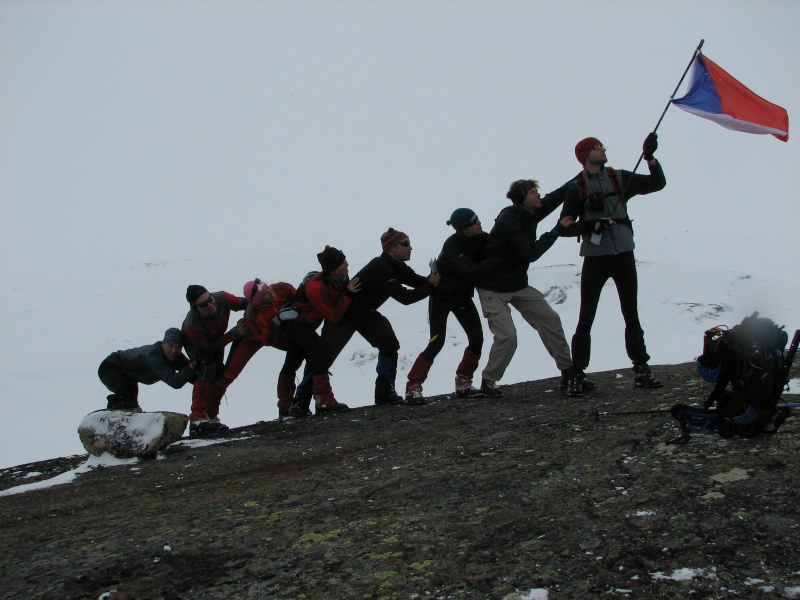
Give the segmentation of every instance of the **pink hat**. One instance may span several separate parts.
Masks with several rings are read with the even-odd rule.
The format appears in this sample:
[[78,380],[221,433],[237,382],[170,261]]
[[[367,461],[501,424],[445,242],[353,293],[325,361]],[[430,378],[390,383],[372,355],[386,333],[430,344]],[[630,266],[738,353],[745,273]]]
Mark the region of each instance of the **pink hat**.
[[257,278],[254,280],[246,283],[243,288],[243,296],[250,301],[253,305],[258,306],[260,303],[266,291],[270,286]]

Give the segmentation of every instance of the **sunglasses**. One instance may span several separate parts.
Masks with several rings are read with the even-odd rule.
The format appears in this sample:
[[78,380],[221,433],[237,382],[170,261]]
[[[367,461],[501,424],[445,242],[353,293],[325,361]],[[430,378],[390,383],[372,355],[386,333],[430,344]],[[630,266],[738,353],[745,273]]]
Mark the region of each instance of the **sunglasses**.
[[255,296],[259,289],[259,285],[262,283],[260,279],[256,278],[253,283],[250,293],[250,299],[251,299]]
[[195,306],[198,308],[204,308],[211,304],[215,303],[214,297],[210,295],[209,294],[209,298],[205,301],[200,303],[197,303]]
[[604,149],[604,147],[602,143],[598,143],[590,147],[583,148],[582,150],[599,150]]
[[473,226],[477,224],[479,220],[476,214],[468,223],[467,226],[469,227]]
[[397,244],[405,247],[409,247],[410,245],[410,241],[405,241],[401,242],[397,242],[399,243]]

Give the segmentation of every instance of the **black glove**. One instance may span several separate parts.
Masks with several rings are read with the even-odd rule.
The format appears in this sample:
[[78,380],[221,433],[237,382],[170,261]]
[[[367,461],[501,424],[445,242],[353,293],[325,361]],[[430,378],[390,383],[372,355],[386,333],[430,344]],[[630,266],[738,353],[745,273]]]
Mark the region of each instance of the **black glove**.
[[246,323],[242,321],[227,332],[231,335],[233,341],[246,337],[251,335],[251,331],[248,327]]
[[654,152],[658,149],[657,135],[655,132],[651,132],[646,138],[643,144],[642,148],[643,154],[643,158],[648,161],[652,160],[654,157]]

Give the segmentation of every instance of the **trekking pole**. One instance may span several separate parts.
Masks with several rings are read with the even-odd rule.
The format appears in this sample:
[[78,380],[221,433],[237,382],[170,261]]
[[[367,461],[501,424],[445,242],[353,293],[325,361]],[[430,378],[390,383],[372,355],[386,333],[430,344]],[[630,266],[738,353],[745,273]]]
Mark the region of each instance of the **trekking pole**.
[[633,415],[652,414],[660,414],[669,413],[671,409],[661,409],[637,411],[600,411],[597,409],[590,415],[596,418],[594,420],[599,421],[601,416]]

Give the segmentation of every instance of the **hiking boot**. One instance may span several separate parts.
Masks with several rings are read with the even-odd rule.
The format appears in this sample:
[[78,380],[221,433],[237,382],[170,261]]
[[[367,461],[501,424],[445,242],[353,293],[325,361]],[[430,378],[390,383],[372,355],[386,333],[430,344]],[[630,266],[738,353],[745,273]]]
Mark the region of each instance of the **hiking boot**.
[[208,419],[210,420],[195,421],[190,424],[189,431],[190,435],[199,435],[205,433],[215,433],[228,430],[228,426],[220,422],[219,419]]
[[561,381],[559,385],[559,391],[566,392],[568,389],[570,382],[572,378],[572,369],[568,368],[561,371]]
[[638,388],[651,389],[659,388],[663,386],[662,382],[656,378],[652,376],[652,372],[650,368],[647,364],[643,364],[639,365],[634,365],[634,371],[635,375],[634,380],[634,386]]
[[471,377],[456,374],[455,381],[455,392],[456,398],[461,398],[482,397],[484,394],[482,390],[473,387]]
[[568,382],[567,390],[567,395],[574,397],[577,397],[584,393],[590,392],[596,388],[596,384],[586,379],[585,373],[580,369],[573,369],[571,378]]
[[577,371],[575,374],[575,379],[580,385],[583,392],[589,392],[593,391],[597,387],[595,383],[587,379],[585,373],[582,371]]
[[404,398],[400,396],[395,393],[391,394],[381,394],[375,398],[375,405],[384,406],[400,405],[405,404]]
[[296,390],[295,377],[293,373],[280,373],[278,377],[277,388],[277,395],[278,399],[277,404],[279,418],[283,418],[288,417],[290,409],[294,399]]
[[135,412],[143,412],[137,401],[124,398],[115,394],[107,395],[107,406],[106,410],[119,410]]
[[290,408],[287,415],[287,418],[304,418],[311,415],[312,413],[310,409],[310,399],[307,404],[304,400],[300,399],[295,399]]
[[394,386],[394,382],[386,375],[379,375],[376,380],[375,393],[374,397],[376,405],[402,405],[406,403],[403,397],[397,394]]
[[403,403],[406,405],[411,406],[415,406],[426,405],[427,402],[422,393],[421,389],[417,390],[416,389],[411,391],[407,391]]
[[[579,397],[582,395],[583,389],[575,373],[572,369],[567,369],[568,373],[565,392],[567,396],[572,397]],[[562,379],[563,381],[563,374]]]
[[483,378],[482,380],[480,391],[482,392],[484,397],[491,398],[499,398],[504,395],[495,382],[491,382]]
[[348,405],[336,401],[336,402],[327,406],[316,406],[316,415],[325,414],[332,414],[336,413],[349,411],[350,409]]

